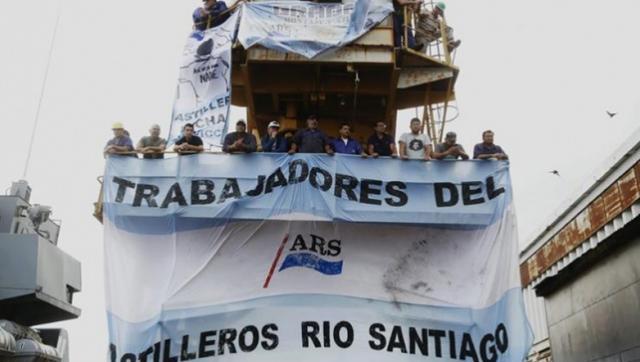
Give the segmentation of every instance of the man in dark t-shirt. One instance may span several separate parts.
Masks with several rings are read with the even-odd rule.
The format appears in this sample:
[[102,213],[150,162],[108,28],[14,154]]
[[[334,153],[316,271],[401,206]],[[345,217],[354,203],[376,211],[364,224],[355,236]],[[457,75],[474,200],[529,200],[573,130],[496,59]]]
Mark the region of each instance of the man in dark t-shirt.
[[245,120],[239,120],[236,124],[236,131],[230,133],[226,135],[223,144],[223,152],[228,153],[250,153],[255,152],[257,148],[256,141],[255,137],[251,134],[246,132],[247,126]]
[[289,153],[292,154],[296,152],[305,153],[323,153],[325,152],[330,155],[334,155],[334,152],[330,145],[329,139],[322,131],[318,129],[318,121],[316,116],[313,115],[308,117],[307,122],[307,129],[299,130],[294,137]]
[[181,155],[188,155],[198,153],[204,151],[203,142],[201,138],[193,134],[194,132],[194,128],[192,124],[188,123],[183,127],[183,136],[175,142],[174,151]]
[[379,156],[389,156],[395,158],[397,157],[397,149],[393,137],[386,133],[386,124],[382,121],[377,121],[375,128],[375,133],[369,137],[368,142],[368,153],[375,158]]

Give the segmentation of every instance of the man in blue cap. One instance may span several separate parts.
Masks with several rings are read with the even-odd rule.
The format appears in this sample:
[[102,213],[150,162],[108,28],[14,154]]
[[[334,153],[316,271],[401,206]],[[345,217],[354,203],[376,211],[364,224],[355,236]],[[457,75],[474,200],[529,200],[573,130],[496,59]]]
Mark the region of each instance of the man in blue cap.
[[194,28],[199,31],[203,31],[211,27],[215,27],[225,22],[229,17],[228,9],[226,5],[223,1],[211,0],[203,0],[203,6],[196,9],[193,14]]

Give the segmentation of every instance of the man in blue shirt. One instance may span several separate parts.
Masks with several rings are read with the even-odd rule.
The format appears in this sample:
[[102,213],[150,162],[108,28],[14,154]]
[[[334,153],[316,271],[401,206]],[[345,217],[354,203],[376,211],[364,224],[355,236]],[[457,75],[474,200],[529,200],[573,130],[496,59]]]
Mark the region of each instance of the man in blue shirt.
[[104,155],[117,155],[119,154],[124,156],[137,157],[136,153],[133,153],[134,149],[133,144],[131,139],[125,130],[123,124],[119,122],[113,123],[112,130],[115,137],[108,141],[104,149]]
[[508,156],[506,154],[500,146],[494,144],[494,134],[492,130],[488,130],[483,132],[483,143],[476,144],[474,148],[474,159],[485,160],[508,160]]
[[304,153],[321,153],[325,152],[330,155],[334,155],[334,152],[330,145],[329,139],[322,131],[318,129],[318,118],[314,115],[310,115],[307,120],[307,128],[299,131],[295,134],[289,153],[292,154],[297,152]]
[[280,128],[280,124],[276,121],[269,122],[267,133],[262,139],[261,143],[263,152],[276,153],[283,153],[288,151],[288,146],[287,141],[283,136],[278,133]]
[[349,124],[344,123],[340,126],[339,133],[339,137],[333,140],[331,144],[336,153],[343,154],[360,155],[366,159],[367,155],[364,151],[361,146],[357,141],[350,137],[351,128]]
[[229,9],[223,1],[211,0],[203,0],[204,6],[196,9],[192,15],[195,30],[203,31],[210,27],[215,27],[225,22],[229,18],[230,14],[229,13],[221,14]]

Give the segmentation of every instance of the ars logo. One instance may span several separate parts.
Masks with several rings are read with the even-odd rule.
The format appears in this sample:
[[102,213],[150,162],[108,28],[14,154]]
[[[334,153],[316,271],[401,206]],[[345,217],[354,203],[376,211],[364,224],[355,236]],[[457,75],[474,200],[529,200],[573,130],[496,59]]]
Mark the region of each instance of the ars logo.
[[266,278],[263,288],[267,288],[281,259],[283,260],[278,269],[278,273],[285,271],[292,268],[306,268],[314,270],[322,274],[330,276],[338,275],[342,274],[343,260],[335,260],[340,257],[342,249],[341,240],[327,240],[320,236],[312,234],[307,236],[299,234],[293,240],[289,247],[289,235],[286,235],[277,251]]

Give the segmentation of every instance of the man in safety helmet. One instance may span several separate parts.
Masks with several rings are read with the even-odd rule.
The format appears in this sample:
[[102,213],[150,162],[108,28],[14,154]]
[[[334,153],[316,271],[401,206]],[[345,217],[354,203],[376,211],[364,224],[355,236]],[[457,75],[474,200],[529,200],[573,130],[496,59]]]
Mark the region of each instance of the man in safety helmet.
[[[419,14],[418,15],[416,34],[416,43],[426,45],[437,40],[442,36],[440,23],[445,17],[446,4],[443,2],[436,3],[431,11],[424,11]],[[449,53],[461,45],[461,40],[455,40],[452,27],[446,26],[448,48]]]

